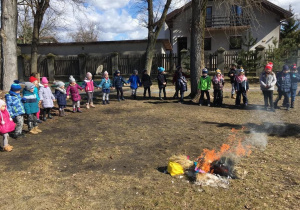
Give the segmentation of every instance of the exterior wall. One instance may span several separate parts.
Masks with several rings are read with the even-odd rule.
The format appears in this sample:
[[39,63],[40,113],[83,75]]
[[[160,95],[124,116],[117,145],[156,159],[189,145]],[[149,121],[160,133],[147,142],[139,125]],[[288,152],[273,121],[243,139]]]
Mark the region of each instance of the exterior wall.
[[[208,38],[210,37],[212,40],[211,50],[206,52],[214,52],[222,46],[226,51],[230,51],[230,47],[229,40],[230,36],[242,36],[243,38],[248,35],[248,30],[250,30],[252,37],[257,38],[257,43],[249,49],[254,50],[256,46],[261,45],[267,48],[270,46],[274,46],[272,42],[275,39],[279,40],[280,24],[280,18],[275,14],[269,11],[262,12],[262,11],[255,10],[255,16],[258,21],[252,20],[250,29],[235,29],[233,26],[231,30],[222,30],[222,29],[206,31],[205,37]],[[192,11],[191,7],[176,17],[173,21],[173,28],[170,29],[172,38],[170,39],[173,49],[173,53],[177,53],[177,37],[187,37],[188,47],[190,49],[190,26]],[[212,6],[212,16],[228,16],[230,13],[230,7],[223,4],[223,7],[219,6],[217,2],[213,1],[209,1],[207,6]],[[160,37],[162,39],[169,39],[170,35],[165,33],[161,32]],[[247,49],[244,45],[242,49]]]
[[[145,53],[147,45],[147,41],[137,42],[123,41],[117,42],[101,42],[89,44],[85,43],[78,43],[74,44],[68,43],[50,44],[40,45],[38,51],[40,55],[46,55],[50,53],[57,55],[70,55],[87,54],[91,55],[96,54],[98,55],[103,54],[108,54],[114,52],[118,52],[121,54],[141,54]],[[31,49],[31,45],[19,45],[22,54],[30,54]],[[165,53],[164,47],[161,42],[157,42],[156,47],[156,53]]]

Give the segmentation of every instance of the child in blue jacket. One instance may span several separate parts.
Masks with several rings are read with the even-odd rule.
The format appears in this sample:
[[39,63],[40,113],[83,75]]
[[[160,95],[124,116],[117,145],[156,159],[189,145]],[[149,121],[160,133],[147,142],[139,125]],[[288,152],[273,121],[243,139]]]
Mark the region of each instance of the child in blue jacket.
[[109,104],[109,97],[110,89],[112,86],[112,84],[109,78],[108,73],[106,70],[104,73],[104,77],[101,81],[98,87],[101,88],[102,88],[103,96],[103,105]]
[[24,99],[22,99],[20,95],[21,87],[18,80],[15,80],[11,87],[10,91],[5,96],[7,107],[7,109],[11,117],[16,124],[16,127],[14,133],[14,138],[22,137],[24,135],[22,132],[24,122],[24,118],[23,115],[25,114],[25,110],[22,102],[26,100]]
[[290,69],[292,71],[290,72],[291,78],[291,107],[289,108],[294,108],[294,103],[297,91],[298,85],[299,80],[300,82],[300,76],[297,70],[297,68],[296,64],[293,64]]
[[136,70],[134,70],[132,75],[130,77],[128,81],[126,82],[129,83],[130,83],[130,87],[132,90],[132,95],[135,100],[136,98],[136,94],[138,86],[138,85],[140,86],[142,85],[140,79],[138,75],[138,71]]
[[274,104],[274,108],[279,108],[278,105],[279,100],[281,100],[282,96],[284,96],[284,100],[283,102],[287,110],[291,109],[290,108],[289,99],[291,92],[291,76],[289,72],[289,67],[288,65],[284,65],[282,71],[277,74],[277,82],[276,84],[278,88],[278,96],[275,101]]

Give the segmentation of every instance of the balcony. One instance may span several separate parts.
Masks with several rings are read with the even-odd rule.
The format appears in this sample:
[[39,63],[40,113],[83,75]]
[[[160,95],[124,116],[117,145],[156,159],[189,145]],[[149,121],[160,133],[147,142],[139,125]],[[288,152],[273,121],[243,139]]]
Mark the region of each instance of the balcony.
[[241,16],[214,16],[210,17],[206,17],[206,29],[209,30],[219,30],[234,29],[238,29],[249,28],[250,26],[250,19],[249,17]]

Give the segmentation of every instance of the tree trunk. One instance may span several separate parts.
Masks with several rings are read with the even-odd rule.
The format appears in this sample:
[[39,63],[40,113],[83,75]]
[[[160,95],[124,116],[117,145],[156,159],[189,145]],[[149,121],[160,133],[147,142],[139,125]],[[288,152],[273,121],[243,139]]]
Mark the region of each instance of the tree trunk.
[[1,55],[2,61],[1,65],[2,69],[1,86],[4,91],[8,91],[10,88],[10,86],[14,80],[18,79],[17,55],[17,0],[12,0],[8,1],[6,0],[2,0],[1,3]]
[[31,73],[37,73],[37,69],[38,53],[38,47],[40,30],[44,15],[46,11],[49,7],[49,4],[50,0],[41,0],[43,1],[39,1],[36,6],[36,10],[35,12],[32,8],[34,18],[33,31],[32,39],[31,52]]
[[206,8],[207,4],[207,0],[192,0],[192,12],[191,45],[190,59],[191,65],[190,63],[191,69],[191,97],[194,97],[197,93],[197,84],[201,75],[201,69],[204,68],[204,44],[205,28]]
[[154,22],[153,5],[153,0],[147,0],[148,4],[148,41],[146,51],[146,56],[145,69],[148,70],[149,75],[151,74],[152,64],[154,54],[154,50],[156,45],[156,41],[159,33],[165,21],[168,10],[172,1],[173,0],[167,0],[163,11],[160,19],[156,22]]

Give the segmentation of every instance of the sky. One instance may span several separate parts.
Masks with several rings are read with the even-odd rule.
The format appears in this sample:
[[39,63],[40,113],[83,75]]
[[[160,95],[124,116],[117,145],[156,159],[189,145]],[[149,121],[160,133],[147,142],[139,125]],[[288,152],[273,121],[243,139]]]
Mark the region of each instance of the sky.
[[[87,3],[79,8],[74,6],[67,0],[63,1],[59,0],[52,0],[50,5],[58,11],[62,11],[62,14],[58,20],[58,25],[63,26],[57,33],[56,36],[60,42],[68,42],[72,41],[69,32],[75,32],[79,24],[86,25],[91,22],[94,24],[96,29],[100,30],[99,39],[100,41],[123,40],[147,39],[147,28],[143,27],[143,16],[144,16],[138,8],[136,2],[137,0],[86,0]],[[300,0],[269,0],[273,3],[283,8],[288,10],[291,4],[295,14],[300,14]],[[171,11],[184,5],[189,0],[176,0],[171,7]]]

